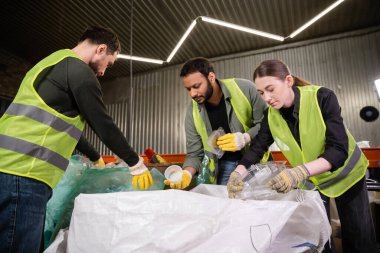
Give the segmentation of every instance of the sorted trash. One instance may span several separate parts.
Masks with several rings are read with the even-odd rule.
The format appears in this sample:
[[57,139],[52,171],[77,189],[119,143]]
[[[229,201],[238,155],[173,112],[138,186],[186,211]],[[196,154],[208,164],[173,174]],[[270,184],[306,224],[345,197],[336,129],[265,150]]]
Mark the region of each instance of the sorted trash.
[[[53,194],[47,205],[44,236],[45,244],[45,248],[52,242],[60,229],[68,227],[69,225],[74,205],[74,199],[81,193],[107,193],[114,192],[137,191],[133,188],[132,181],[132,176],[127,167],[117,167],[123,165],[117,165],[113,168],[99,169],[95,168],[88,159],[78,155],[72,157],[63,177],[53,191]],[[157,169],[152,169],[151,174],[155,185],[149,187],[148,190],[164,190],[164,177]]]
[[[65,245],[68,252],[132,252],[136,253],[155,252],[159,253],[174,252],[249,252],[284,253],[321,252],[325,244],[329,239],[331,234],[331,228],[319,193],[315,191],[305,191],[305,200],[301,202],[296,201],[296,192],[292,191],[285,194],[277,193],[280,199],[267,201],[246,200],[246,201],[228,199],[226,186],[216,185],[200,185],[190,192],[175,190],[130,193],[126,192],[105,194],[81,194],[75,201],[75,207]],[[135,210],[142,210],[142,213]]]

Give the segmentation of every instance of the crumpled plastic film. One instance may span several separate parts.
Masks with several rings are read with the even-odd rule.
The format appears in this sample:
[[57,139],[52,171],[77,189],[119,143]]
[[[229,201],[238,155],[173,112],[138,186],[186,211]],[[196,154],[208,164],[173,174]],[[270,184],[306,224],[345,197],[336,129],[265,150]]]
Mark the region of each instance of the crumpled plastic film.
[[224,135],[225,133],[224,129],[220,127],[219,128],[211,133],[208,138],[207,143],[209,145],[210,149],[211,152],[216,155],[219,160],[224,154],[224,151],[218,147],[217,142],[218,138]]
[[[128,168],[123,167],[100,169],[94,168],[92,163],[87,159],[78,155],[72,157],[63,177],[53,191],[53,194],[47,205],[46,217],[45,220],[44,240],[45,249],[52,242],[60,229],[65,228],[69,226],[74,204],[74,199],[81,193],[107,193],[114,192],[137,191],[133,188],[131,175]],[[155,185],[149,187],[148,190],[163,190],[165,186],[163,182],[165,177],[156,169],[152,169],[151,174]]]

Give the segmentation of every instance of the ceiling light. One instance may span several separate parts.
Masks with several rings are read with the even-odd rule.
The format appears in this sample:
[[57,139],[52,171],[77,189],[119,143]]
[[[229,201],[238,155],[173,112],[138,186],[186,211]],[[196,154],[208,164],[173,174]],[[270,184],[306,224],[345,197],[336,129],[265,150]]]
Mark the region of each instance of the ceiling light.
[[170,62],[173,57],[178,50],[179,48],[183,43],[188,36],[191,31],[192,31],[196,24],[196,18],[191,24],[185,33],[177,44],[176,46],[170,54],[166,61],[166,62]]
[[380,99],[380,79],[378,79],[373,82],[375,82],[375,86],[377,93],[379,101]]
[[261,36],[269,38],[280,41],[284,41],[284,37],[264,32],[250,28],[234,24],[219,20],[203,16],[201,16],[202,21],[211,23],[223,26],[234,29],[250,33]]
[[304,30],[309,26],[315,22],[327,13],[333,9],[345,0],[338,0],[316,16],[312,19],[303,25],[295,31],[288,36],[291,38],[293,38],[294,37]]
[[149,58],[140,57],[136,56],[132,56],[123,54],[120,54],[116,57],[118,58],[132,60],[145,62],[159,64],[163,64],[164,61],[162,60],[153,59]]

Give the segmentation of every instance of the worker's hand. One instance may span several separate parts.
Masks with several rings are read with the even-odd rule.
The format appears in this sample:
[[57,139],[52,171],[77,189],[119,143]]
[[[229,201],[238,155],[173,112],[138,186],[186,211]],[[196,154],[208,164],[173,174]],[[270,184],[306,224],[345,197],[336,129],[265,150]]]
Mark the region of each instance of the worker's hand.
[[232,172],[229,178],[229,180],[227,184],[228,197],[232,199],[236,198],[236,195],[237,193],[242,191],[244,186],[244,183],[242,177],[240,173],[236,171]]
[[284,192],[284,193],[288,192],[293,188],[297,188],[299,183],[309,178],[310,174],[306,168],[307,167],[301,166],[297,166],[297,167],[284,170],[268,182],[269,186],[271,187],[278,192]]
[[93,162],[94,167],[100,169],[106,168],[105,167],[105,163],[102,157],[100,157],[97,161]]
[[235,133],[229,133],[222,136],[218,138],[217,143],[218,146],[221,150],[226,151],[236,151],[240,150],[245,147],[245,145],[249,143],[251,139],[249,134],[247,133],[243,133],[237,132]]
[[154,183],[151,175],[147,167],[144,165],[142,157],[139,157],[139,160],[137,164],[131,167],[129,167],[130,172],[132,175],[132,181],[134,189],[140,188],[142,190],[146,190],[150,186],[154,185]]
[[165,185],[169,185],[171,189],[183,189],[189,186],[190,182],[191,182],[192,176],[190,172],[186,170],[183,170],[182,177],[180,181],[178,182],[172,182],[168,180],[166,180],[164,181]]

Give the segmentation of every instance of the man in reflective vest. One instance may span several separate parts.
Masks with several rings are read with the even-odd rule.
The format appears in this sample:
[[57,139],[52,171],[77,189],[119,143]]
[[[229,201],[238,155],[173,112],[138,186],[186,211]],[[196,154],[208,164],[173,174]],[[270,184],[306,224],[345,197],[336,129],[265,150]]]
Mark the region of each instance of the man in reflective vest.
[[[183,84],[192,100],[191,104],[188,108],[185,121],[186,141],[186,159],[183,166],[184,170],[183,176],[181,181],[177,183],[173,183],[167,182],[171,188],[175,188],[182,189],[188,186],[192,178],[201,168],[202,160],[205,155],[209,157],[209,162],[208,166],[210,175],[210,183],[226,184],[230,174],[236,166],[238,161],[242,156],[244,149],[258,132],[266,105],[257,93],[254,84],[250,81],[243,79],[234,78],[221,80],[217,79],[212,65],[206,58],[199,58],[191,59],[184,64],[180,74]],[[218,147],[225,152],[223,156],[219,159],[212,153],[207,141],[212,131],[216,130],[222,127],[226,134],[220,137],[217,142]]]
[[[54,188],[64,173],[71,155],[81,136],[86,121],[99,137],[109,148],[129,165],[134,184],[142,189],[148,188],[153,182],[149,172],[143,163],[143,159],[136,154],[107,112],[102,99],[102,95],[99,82],[96,76],[103,76],[106,69],[114,63],[120,50],[120,44],[116,35],[111,29],[99,27],[90,27],[84,32],[75,48],[59,50],[42,60],[29,71],[24,78],[16,96],[0,121],[0,252],[39,252],[41,245],[46,205]],[[92,161],[100,158],[93,157]]]

